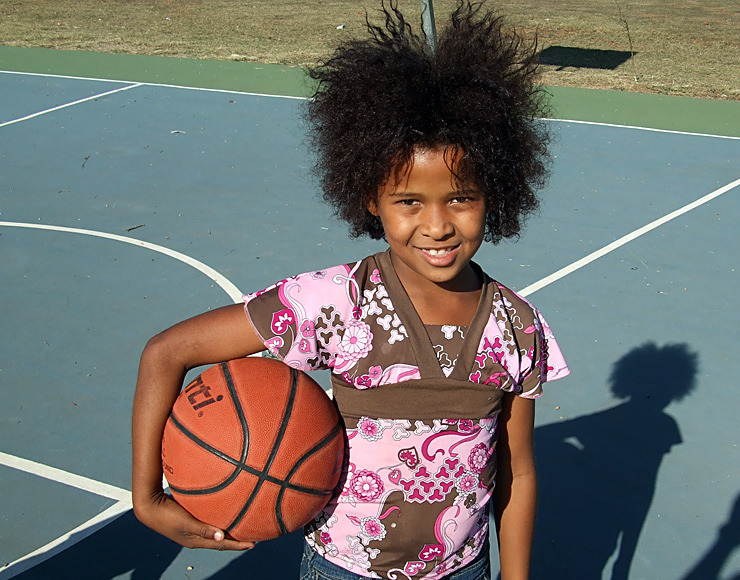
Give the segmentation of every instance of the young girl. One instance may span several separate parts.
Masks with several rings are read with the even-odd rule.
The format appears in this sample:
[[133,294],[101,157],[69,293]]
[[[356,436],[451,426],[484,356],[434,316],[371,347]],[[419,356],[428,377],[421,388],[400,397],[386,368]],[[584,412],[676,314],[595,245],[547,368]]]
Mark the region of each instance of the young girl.
[[268,350],[287,364],[304,370],[331,369],[334,396],[345,423],[350,450],[343,477],[330,504],[305,531],[306,548],[301,567],[301,578],[328,579],[384,578],[477,580],[490,577],[488,539],[489,500],[492,496],[503,580],[527,579],[535,514],[536,480],[533,447],[534,402],[544,382],[567,374],[567,367],[544,319],[530,304],[485,274],[472,260],[481,243],[518,235],[521,219],[538,205],[535,191],[545,176],[546,135],[538,118],[543,112],[539,89],[534,84],[533,47],[524,47],[516,35],[503,33],[500,19],[476,5],[461,2],[433,53],[391,2],[383,28],[368,25],[372,38],[340,46],[333,58],[310,73],[319,85],[308,109],[326,198],[350,225],[352,235],[386,239],[389,250],[349,264],[294,276],[244,298],[245,304],[226,307],[181,323],[152,338],[142,356],[133,414],[133,502],[139,520],[185,546],[235,550],[251,548],[254,543],[236,541],[215,528],[195,520],[161,490],[160,445],[164,426],[188,369]]

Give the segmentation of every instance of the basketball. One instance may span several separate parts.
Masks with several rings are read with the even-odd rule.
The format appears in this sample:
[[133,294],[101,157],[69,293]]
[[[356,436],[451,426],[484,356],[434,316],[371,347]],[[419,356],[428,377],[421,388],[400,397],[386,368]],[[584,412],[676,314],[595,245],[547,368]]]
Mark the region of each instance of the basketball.
[[327,504],[340,477],[344,455],[344,431],[334,404],[318,384],[304,373],[273,359],[249,357],[226,362],[209,368],[183,389],[166,424],[162,445],[162,465],[173,497],[197,519],[220,528],[236,539],[256,541],[271,539],[298,529],[311,520]]

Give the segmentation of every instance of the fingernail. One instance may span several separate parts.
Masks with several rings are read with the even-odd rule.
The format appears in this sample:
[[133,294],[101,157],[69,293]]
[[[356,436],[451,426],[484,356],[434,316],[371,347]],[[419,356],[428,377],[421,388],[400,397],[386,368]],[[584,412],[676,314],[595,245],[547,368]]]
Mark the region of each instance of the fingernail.
[[214,533],[214,540],[217,541],[222,541],[224,537],[224,535],[222,532],[218,531]]

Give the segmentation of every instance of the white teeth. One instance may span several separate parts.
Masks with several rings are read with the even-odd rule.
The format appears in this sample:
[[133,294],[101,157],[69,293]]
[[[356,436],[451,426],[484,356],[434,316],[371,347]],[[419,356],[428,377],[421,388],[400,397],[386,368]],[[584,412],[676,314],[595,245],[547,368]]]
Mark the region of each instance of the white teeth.
[[430,255],[435,256],[440,256],[444,255],[448,253],[448,250],[444,249],[437,250],[433,249],[426,250]]

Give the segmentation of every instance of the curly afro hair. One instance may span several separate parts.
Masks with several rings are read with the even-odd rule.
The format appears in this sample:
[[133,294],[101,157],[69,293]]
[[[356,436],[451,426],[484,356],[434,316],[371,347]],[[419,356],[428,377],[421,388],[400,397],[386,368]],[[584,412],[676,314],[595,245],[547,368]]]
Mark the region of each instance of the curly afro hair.
[[479,3],[460,0],[447,28],[440,35],[433,51],[422,34],[416,34],[393,1],[388,6],[383,2],[384,26],[367,25],[370,36],[367,40],[350,41],[337,48],[331,59],[308,71],[317,88],[307,107],[311,144],[317,153],[316,171],[321,180],[325,200],[333,206],[337,215],[349,223],[352,237],[384,238],[381,222],[366,209],[366,202],[377,197],[379,188],[387,182],[395,171],[408,166],[416,149],[453,148],[465,153],[458,167],[450,168],[459,181],[476,186],[485,195],[487,211],[485,239],[497,244],[502,238],[517,237],[524,217],[538,207],[537,190],[543,186],[547,174],[549,137],[542,119],[546,113],[545,93],[536,82],[536,41],[527,44],[515,31],[505,31],[502,18]]

